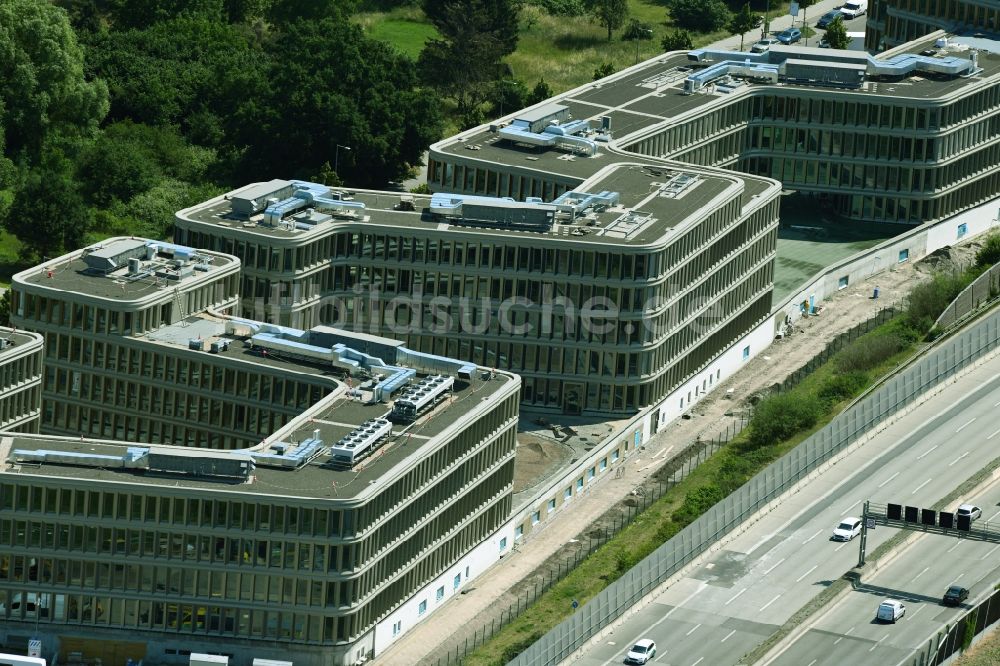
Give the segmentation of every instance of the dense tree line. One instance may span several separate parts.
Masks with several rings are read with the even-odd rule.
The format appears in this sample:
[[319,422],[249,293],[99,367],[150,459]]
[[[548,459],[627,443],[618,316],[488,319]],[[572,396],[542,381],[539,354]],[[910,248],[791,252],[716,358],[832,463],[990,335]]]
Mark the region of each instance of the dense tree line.
[[[176,210],[235,185],[277,177],[301,177],[376,187],[404,177],[444,127],[437,95],[421,80],[416,63],[383,43],[370,40],[350,18],[351,2],[342,0],[4,0],[0,8],[0,222],[24,243],[26,262],[81,245],[89,232],[164,235]],[[339,144],[352,148],[340,154],[338,175],[330,167]]]

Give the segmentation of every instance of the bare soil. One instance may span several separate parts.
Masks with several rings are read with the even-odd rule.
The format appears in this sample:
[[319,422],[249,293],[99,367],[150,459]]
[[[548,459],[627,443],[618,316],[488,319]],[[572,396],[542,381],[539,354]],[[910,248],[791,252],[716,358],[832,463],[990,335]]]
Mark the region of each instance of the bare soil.
[[[676,464],[676,457],[692,443],[717,437],[734,424],[733,412],[740,413],[750,399],[778,384],[820,352],[834,337],[874,316],[879,309],[901,304],[909,291],[937,271],[971,264],[979,243],[971,242],[940,250],[915,263],[905,263],[843,289],[822,302],[821,314],[796,321],[792,332],[753,359],[696,405],[689,418],[678,419],[653,437],[642,451],[625,462],[622,473],[608,476],[591,485],[568,507],[533,531],[528,540],[473,582],[473,586],[448,602],[447,610],[434,614],[416,626],[376,659],[378,664],[434,664],[461,645],[472,642],[473,634],[495,622],[529,590],[574,560],[585,544],[615,524],[642,494],[650,494],[659,484],[659,473]],[[518,459],[524,454],[522,483],[544,472],[540,467],[556,464],[558,444],[541,438],[523,439],[519,435]],[[871,299],[874,287],[879,286],[880,299]]]

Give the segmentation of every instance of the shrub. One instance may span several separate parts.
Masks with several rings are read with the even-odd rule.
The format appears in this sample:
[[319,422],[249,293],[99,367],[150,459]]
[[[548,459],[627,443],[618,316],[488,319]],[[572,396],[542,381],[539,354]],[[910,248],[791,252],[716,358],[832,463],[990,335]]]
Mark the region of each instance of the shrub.
[[681,527],[688,525],[715,504],[725,498],[725,494],[719,486],[715,483],[694,489],[687,493],[683,503],[671,516],[674,523]]
[[754,449],[778,443],[800,431],[814,426],[823,410],[822,401],[814,394],[802,391],[773,394],[763,399],[756,407],[750,423],[749,445]]
[[533,4],[541,8],[547,13],[554,16],[582,16],[586,10],[584,3],[580,0],[532,0],[531,4]]
[[682,28],[702,32],[711,32],[722,30],[730,21],[731,13],[723,0],[668,0],[667,7],[676,25]]
[[820,388],[818,394],[820,398],[830,403],[836,403],[853,397],[859,393],[868,385],[870,378],[868,374],[859,370],[835,375],[827,379]]
[[624,29],[621,38],[626,41],[637,40],[648,40],[652,39],[653,33],[653,27],[649,24],[635,19],[631,19]]
[[873,369],[906,347],[906,341],[895,335],[881,335],[877,336],[868,336],[853,342],[835,355],[835,363],[837,370],[842,373],[853,373]]
[[505,648],[501,656],[501,663],[507,663],[513,660],[520,654],[526,650],[543,636],[545,632],[537,630]]
[[685,30],[675,30],[664,37],[661,42],[662,49],[666,52],[686,50],[690,50],[694,48],[691,33]]
[[936,274],[932,280],[915,286],[910,292],[908,298],[908,308],[905,314],[905,320],[909,326],[923,334],[928,331],[940,315],[969,282],[968,277],[956,272]]
[[594,70],[593,79],[596,81],[607,77],[615,73],[615,69],[613,63],[607,62],[602,64]]
[[1000,233],[991,233],[986,238],[983,246],[977,251],[976,258],[976,265],[983,268],[988,267],[1000,262]]

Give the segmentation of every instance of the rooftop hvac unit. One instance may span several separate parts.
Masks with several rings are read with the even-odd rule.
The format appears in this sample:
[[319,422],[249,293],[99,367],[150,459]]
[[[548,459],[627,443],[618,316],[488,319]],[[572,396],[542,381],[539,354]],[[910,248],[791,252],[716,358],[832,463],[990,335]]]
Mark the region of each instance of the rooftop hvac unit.
[[189,350],[202,351],[204,346],[204,341],[199,338],[194,339],[189,339]]
[[135,275],[141,271],[141,262],[139,258],[128,258],[128,273],[131,275]]

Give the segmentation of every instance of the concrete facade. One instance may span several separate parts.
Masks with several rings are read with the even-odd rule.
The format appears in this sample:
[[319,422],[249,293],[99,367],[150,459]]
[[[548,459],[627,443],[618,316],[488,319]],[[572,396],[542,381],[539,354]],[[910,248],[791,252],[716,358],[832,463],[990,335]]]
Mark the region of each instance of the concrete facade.
[[184,663],[189,652],[226,653],[245,665],[255,656],[289,660],[308,666],[354,665],[406,630],[410,623],[386,622],[423,590],[447,584],[451,594],[505,553],[494,540],[510,514],[520,381],[516,375],[409,349],[396,340],[320,326],[303,331],[234,316],[240,262],[235,257],[145,240],[112,239],[16,275],[12,289],[16,324],[45,336],[48,358],[43,431],[58,435],[6,434],[0,439],[0,553],[0,641],[12,645],[37,632],[47,656],[77,652],[117,662],[129,658],[154,663]]

